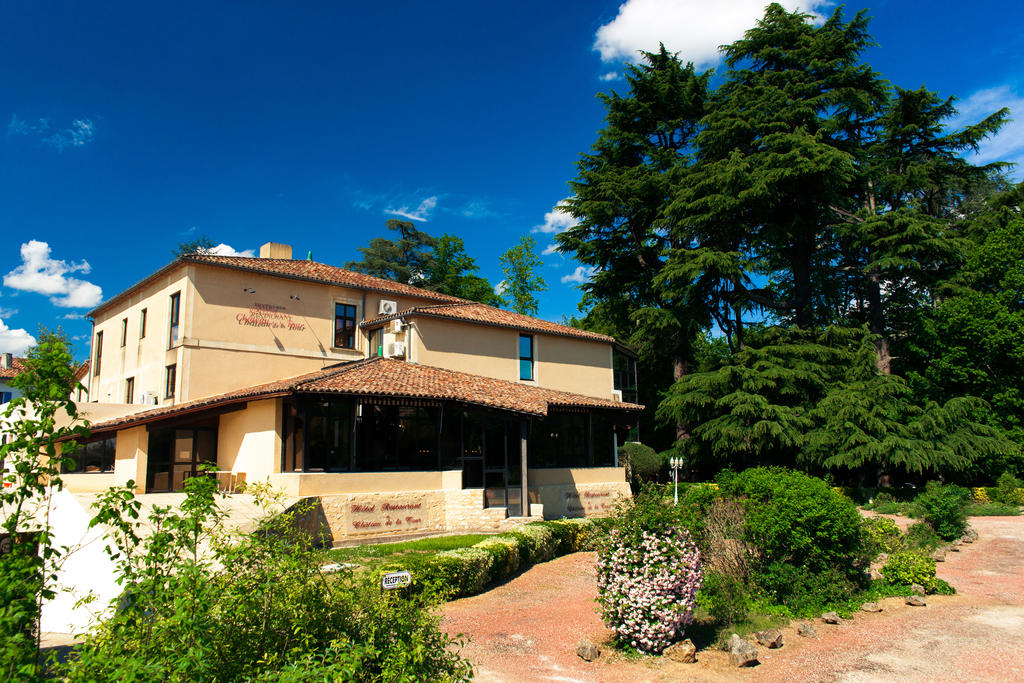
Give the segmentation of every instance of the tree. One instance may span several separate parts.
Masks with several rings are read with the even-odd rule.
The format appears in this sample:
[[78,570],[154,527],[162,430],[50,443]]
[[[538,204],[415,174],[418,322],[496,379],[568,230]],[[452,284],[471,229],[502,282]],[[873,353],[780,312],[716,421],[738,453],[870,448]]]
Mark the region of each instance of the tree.
[[464,241],[457,236],[446,234],[439,238],[433,252],[433,261],[431,269],[423,285],[426,289],[494,306],[501,305],[501,299],[494,292],[493,286],[484,278],[477,274],[478,268],[475,259],[466,254]]
[[392,280],[397,282],[419,286],[428,278],[433,266],[433,249],[438,245],[438,240],[426,233],[417,229],[412,222],[393,219],[389,219],[386,227],[398,234],[398,239],[373,238],[367,247],[359,247],[359,251],[363,254],[363,260],[346,263],[346,268],[374,276]]
[[546,291],[547,287],[543,278],[535,270],[544,264],[536,252],[536,240],[528,235],[522,238],[518,244],[505,252],[500,258],[501,267],[504,275],[502,295],[503,303],[508,302],[513,311],[526,315],[537,315],[539,303],[534,293]]
[[[70,396],[77,387],[69,342],[59,331],[52,333],[43,330],[36,346],[29,351],[24,370],[11,382],[23,395],[8,402],[3,414],[7,440],[0,448],[4,486],[0,491],[0,509],[3,515],[0,557],[0,675],[4,680],[34,680],[39,678],[39,635],[37,627],[43,601],[54,597],[55,566],[61,555],[61,549],[54,547],[48,512],[51,492],[61,488],[60,470],[63,459],[58,452],[58,441],[89,435],[87,428],[77,423],[77,409]],[[65,412],[69,423],[60,427],[61,412]],[[63,443],[65,449],[74,447],[74,440]]]
[[176,257],[180,257],[198,254],[209,253],[216,245],[213,240],[205,234],[196,239],[179,243],[173,252]]

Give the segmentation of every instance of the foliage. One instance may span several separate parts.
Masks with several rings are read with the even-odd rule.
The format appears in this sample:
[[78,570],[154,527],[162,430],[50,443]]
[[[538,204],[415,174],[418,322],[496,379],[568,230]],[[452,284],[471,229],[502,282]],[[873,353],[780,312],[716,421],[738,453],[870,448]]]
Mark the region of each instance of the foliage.
[[449,295],[480,302],[488,305],[497,306],[501,304],[501,299],[495,294],[493,286],[484,278],[476,273],[479,269],[475,260],[466,253],[463,238],[448,234],[440,236],[434,248],[431,267],[427,276],[422,284],[424,288]]
[[996,502],[990,502],[986,503],[974,503],[967,506],[966,513],[968,517],[975,516],[1017,516],[1021,514],[1020,506],[1014,505],[1008,505]]
[[939,547],[943,542],[931,525],[925,522],[919,522],[909,526],[903,535],[902,542],[904,551],[915,551],[923,553],[930,553]]
[[658,507],[662,508],[660,496],[642,494],[631,504],[625,503],[618,506],[616,519],[607,543],[598,553],[598,600],[604,621],[614,630],[621,641],[644,652],[658,653],[678,638],[692,621],[696,597],[702,577],[700,552],[685,530],[672,522],[671,513],[657,513]]
[[745,36],[722,48],[726,69],[715,81],[664,50],[646,54],[626,72],[628,92],[602,95],[608,117],[591,151],[581,157],[566,209],[578,223],[557,238],[560,248],[598,271],[583,288],[587,324],[631,340],[645,368],[662,423],[673,426],[676,446],[696,468],[768,463],[833,470],[860,483],[883,474],[955,473],[966,479],[1024,465],[1020,357],[1024,348],[1021,193],[999,177],[1006,164],[971,165],[962,157],[1006,124],[1005,108],[967,125],[959,124],[953,98],[889,84],[862,59],[873,43],[864,10],[846,20],[841,8],[820,22],[772,3]]
[[255,534],[237,535],[223,528],[214,479],[197,476],[186,481],[186,499],[179,511],[155,506],[151,519],[152,532],[141,538],[137,519],[140,504],[131,493],[133,484],[101,494],[94,523],[110,527],[119,547],[111,553],[119,564],[119,579],[125,590],[118,612],[91,632],[58,674],[70,680],[198,680],[225,681],[275,678],[279,670],[285,680],[314,680],[327,675],[343,680],[469,679],[470,667],[449,648],[451,641],[438,627],[438,619],[421,601],[370,589],[347,573],[329,576],[321,571],[322,554],[307,535],[295,530],[296,509],[264,520]]
[[203,254],[210,253],[217,244],[205,234],[196,239],[179,243],[173,252],[176,257],[180,257],[198,254]]
[[74,439],[88,436],[87,427],[78,424],[77,409],[70,396],[77,387],[69,342],[59,331],[51,333],[43,330],[35,347],[28,352],[23,369],[10,383],[23,394],[7,403],[2,414],[6,436],[0,450],[4,486],[0,491],[0,506],[3,516],[0,538],[6,547],[0,549],[0,678],[7,680],[33,679],[39,676],[39,635],[37,627],[42,601],[53,597],[57,566],[64,550],[55,546],[48,516],[51,492],[62,488],[60,471],[63,460],[58,451],[74,449]]
[[633,486],[639,488],[644,484],[654,481],[665,467],[665,459],[652,448],[639,442],[627,442],[618,449],[620,463],[626,468],[627,475]]
[[927,593],[934,592],[937,587],[936,576],[936,562],[923,554],[911,551],[892,553],[880,571],[889,584],[906,586],[917,584],[924,587]]
[[364,259],[347,263],[345,268],[410,285],[422,285],[434,266],[434,250],[438,244],[437,239],[416,228],[412,222],[394,219],[389,219],[386,227],[398,235],[397,239],[375,238],[365,247],[358,247]]
[[539,302],[535,294],[547,290],[547,286],[542,276],[537,271],[544,264],[536,252],[536,241],[530,234],[521,238],[520,242],[503,253],[499,259],[504,277],[501,287],[501,299],[503,305],[508,305],[515,312],[526,315],[537,315]]
[[868,556],[872,558],[876,557],[881,553],[889,554],[899,551],[902,547],[902,534],[895,522],[890,519],[882,517],[868,517],[863,520],[865,532],[865,542]]
[[802,608],[814,601],[834,599],[855,590],[862,580],[866,560],[860,516],[852,501],[837,493],[823,480],[782,468],[752,468],[720,482],[725,493],[742,499],[745,511],[744,540],[757,550],[759,558],[755,579],[771,598],[781,604]]
[[1017,506],[1024,505],[1024,483],[1009,472],[1003,472],[997,481],[994,501],[1005,504]]
[[971,497],[969,491],[959,486],[931,481],[926,484],[925,491],[917,496],[914,502],[922,507],[924,520],[933,527],[938,535],[945,540],[952,540],[959,537],[966,528],[966,506]]
[[971,487],[972,501],[975,503],[987,503],[992,502],[988,492],[985,487]]

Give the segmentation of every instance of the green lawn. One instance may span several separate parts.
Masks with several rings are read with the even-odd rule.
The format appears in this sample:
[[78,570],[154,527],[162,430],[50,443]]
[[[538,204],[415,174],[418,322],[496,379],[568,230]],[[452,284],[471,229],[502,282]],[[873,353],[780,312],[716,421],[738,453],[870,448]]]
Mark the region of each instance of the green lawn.
[[330,560],[334,562],[355,564],[365,568],[372,568],[379,565],[399,561],[404,557],[410,558],[458,548],[469,547],[487,538],[488,534],[464,534],[462,535],[447,535],[402,542],[375,544],[332,549],[329,553]]

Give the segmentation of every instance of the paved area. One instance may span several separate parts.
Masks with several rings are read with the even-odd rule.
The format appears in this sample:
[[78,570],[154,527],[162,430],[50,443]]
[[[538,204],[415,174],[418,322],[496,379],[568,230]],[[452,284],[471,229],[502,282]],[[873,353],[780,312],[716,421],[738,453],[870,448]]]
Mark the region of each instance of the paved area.
[[1024,552],[1024,517],[990,517],[971,519],[981,538],[938,565],[938,574],[959,589],[956,596],[929,596],[927,607],[907,607],[899,598],[883,601],[883,613],[862,613],[838,627],[817,623],[818,639],[807,639],[796,636],[795,624],[783,630],[785,647],[774,651],[761,650],[761,666],[742,670],[729,667],[725,653],[711,650],[700,651],[697,664],[683,665],[656,658],[627,659],[607,652],[596,662],[586,663],[574,655],[580,636],[608,637],[609,633],[596,614],[594,553],[579,553],[536,566],[510,582],[487,593],[451,603],[444,608],[444,627],[451,633],[463,633],[469,639],[462,652],[474,663],[478,681],[673,681],[677,680],[822,681],[997,681],[1024,680]]

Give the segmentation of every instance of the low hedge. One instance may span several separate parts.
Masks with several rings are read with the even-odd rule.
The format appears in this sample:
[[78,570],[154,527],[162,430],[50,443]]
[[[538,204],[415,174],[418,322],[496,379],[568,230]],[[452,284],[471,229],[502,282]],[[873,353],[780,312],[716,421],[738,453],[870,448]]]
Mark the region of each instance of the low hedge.
[[595,549],[601,538],[607,534],[607,520],[565,519],[529,523],[490,537],[470,547],[444,551],[416,558],[406,558],[401,565],[383,567],[374,574],[378,585],[381,574],[400,569],[409,570],[413,575],[413,584],[409,591],[418,594],[430,594],[445,600],[468,596],[481,592],[486,585],[508,579],[519,570],[564,554]]

